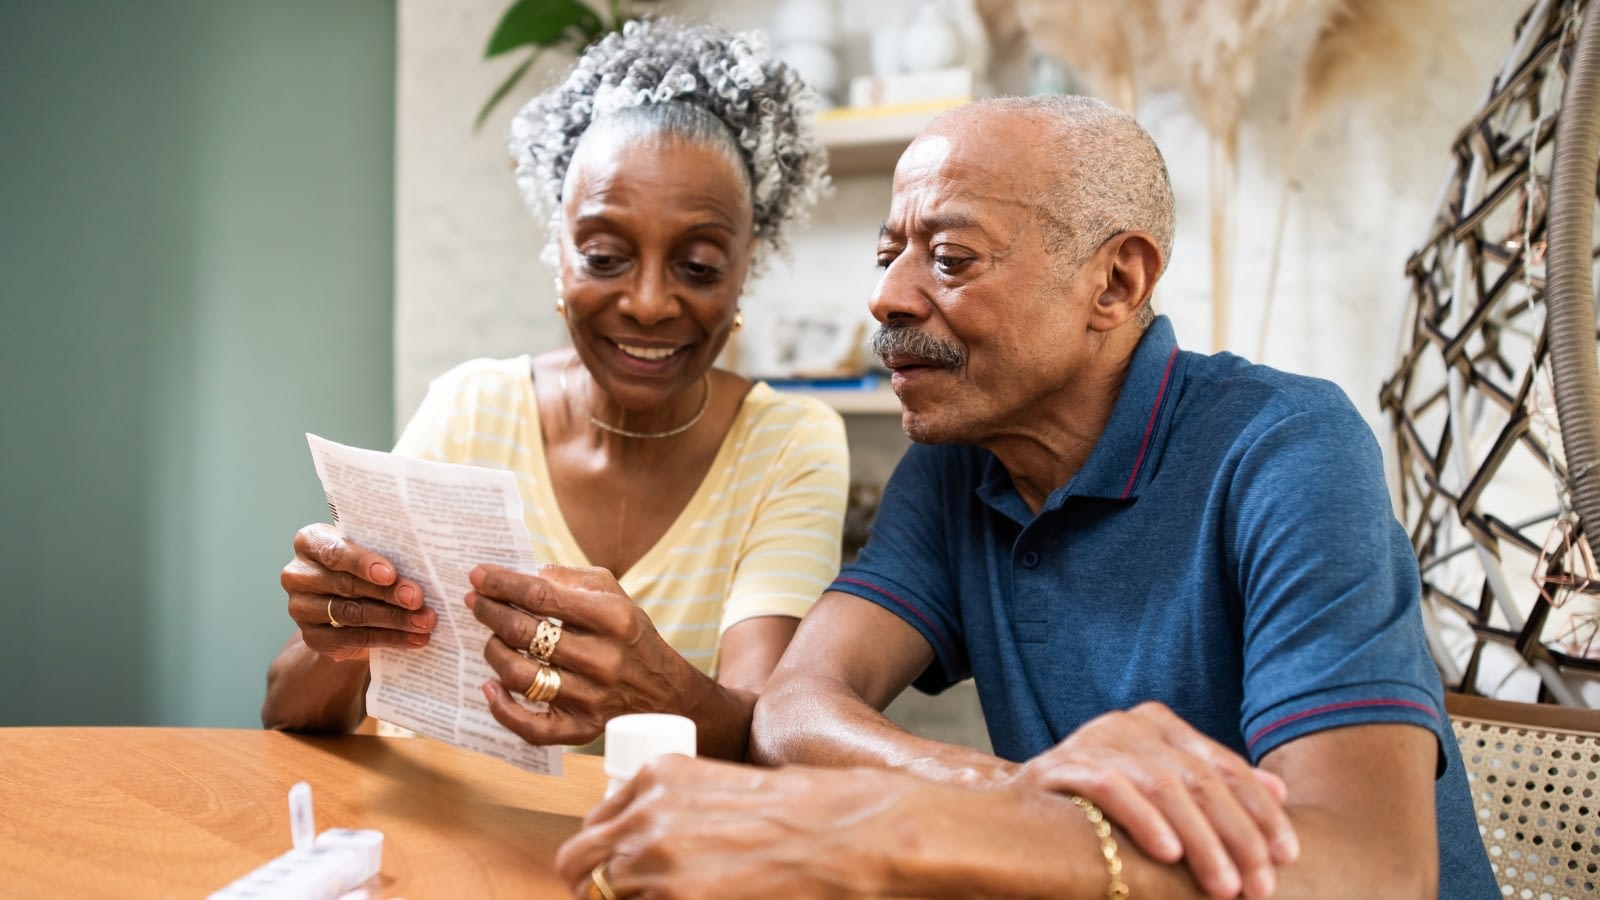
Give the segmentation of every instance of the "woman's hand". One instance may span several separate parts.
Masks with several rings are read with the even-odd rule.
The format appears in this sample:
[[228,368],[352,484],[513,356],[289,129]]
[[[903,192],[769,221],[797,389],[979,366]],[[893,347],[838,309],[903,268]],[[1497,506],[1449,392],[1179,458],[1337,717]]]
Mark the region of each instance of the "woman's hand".
[[344,539],[331,525],[318,523],[301,528],[294,539],[295,557],[281,572],[280,582],[288,596],[288,612],[299,628],[304,646],[335,661],[365,660],[372,647],[414,648],[427,645],[438,615],[424,606],[422,586],[399,576],[390,560]]
[[1284,809],[1287,788],[1279,777],[1254,767],[1231,750],[1205,736],[1160,703],[1148,702],[1128,711],[1111,712],[1091,720],[1053,748],[1029,761],[1013,778],[1014,785],[1067,794],[1079,794],[1094,803],[1152,859],[1170,864],[1183,860],[1207,894],[1221,898],[1270,896],[1276,884],[1275,866],[1290,863],[1299,855],[1299,841]]
[[[475,568],[469,575],[474,591],[464,599],[476,618],[495,632],[484,648],[485,658],[501,680],[483,685],[490,711],[500,723],[532,744],[585,744],[601,736],[608,719],[631,712],[667,712],[694,717],[692,712],[717,686],[668,645],[651,622],[605,569],[545,565],[535,576],[488,564]],[[551,629],[546,627],[547,662],[559,676],[559,685],[546,713],[533,713],[514,698],[511,692],[527,695],[544,664],[531,657],[541,621],[559,620],[559,632],[550,645]]]

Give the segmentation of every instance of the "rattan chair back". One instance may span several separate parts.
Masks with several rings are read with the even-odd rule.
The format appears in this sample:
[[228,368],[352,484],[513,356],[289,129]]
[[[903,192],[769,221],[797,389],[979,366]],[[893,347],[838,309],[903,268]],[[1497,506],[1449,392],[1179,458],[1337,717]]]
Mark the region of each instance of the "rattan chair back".
[[1449,694],[1447,704],[1464,761],[1484,842],[1504,897],[1553,900],[1600,898],[1600,711],[1559,707]]

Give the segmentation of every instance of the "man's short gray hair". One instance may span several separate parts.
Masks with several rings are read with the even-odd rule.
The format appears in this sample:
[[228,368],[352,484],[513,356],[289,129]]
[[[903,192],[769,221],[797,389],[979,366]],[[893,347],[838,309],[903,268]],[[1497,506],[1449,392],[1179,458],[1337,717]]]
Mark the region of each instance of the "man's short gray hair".
[[[627,133],[648,131],[678,136],[735,156],[736,169],[748,178],[755,236],[761,240],[755,268],[769,252],[786,252],[788,227],[804,220],[827,186],[826,153],[810,126],[816,97],[794,71],[771,53],[761,32],[733,34],[713,25],[687,25],[667,18],[632,22],[588,48],[562,83],[527,102],[512,122],[509,143],[522,196],[537,216],[558,222],[565,176],[581,139],[592,124],[614,118]],[[553,226],[547,255],[551,262],[558,229]]]
[[1036,207],[1052,253],[1064,255],[1064,261],[1076,266],[1112,235],[1128,231],[1144,231],[1153,237],[1162,255],[1163,267],[1171,255],[1174,229],[1174,198],[1166,165],[1152,137],[1132,116],[1100,100],[1077,94],[1033,97],[997,98],[983,103],[1022,115],[1040,124],[1039,140],[1050,178]]

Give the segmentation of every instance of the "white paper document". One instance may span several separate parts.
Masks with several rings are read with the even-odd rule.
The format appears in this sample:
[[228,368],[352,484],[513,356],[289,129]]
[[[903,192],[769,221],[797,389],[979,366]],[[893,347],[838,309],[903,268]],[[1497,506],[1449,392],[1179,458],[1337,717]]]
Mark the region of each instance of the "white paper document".
[[513,472],[420,460],[342,445],[308,434],[312,457],[340,534],[394,562],[399,574],[421,585],[438,621],[427,647],[372,650],[370,660],[372,677],[366,700],[369,715],[451,744],[493,756],[539,774],[561,775],[562,749],[529,745],[493,719],[479,685],[498,677],[482,656],[491,632],[461,602],[471,588],[467,575],[477,564],[490,563],[529,572],[536,569]]

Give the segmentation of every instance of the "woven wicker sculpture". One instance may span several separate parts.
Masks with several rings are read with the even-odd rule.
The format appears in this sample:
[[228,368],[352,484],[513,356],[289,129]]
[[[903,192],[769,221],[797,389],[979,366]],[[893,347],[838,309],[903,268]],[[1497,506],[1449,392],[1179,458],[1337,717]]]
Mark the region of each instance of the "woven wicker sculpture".
[[[1586,0],[1538,0],[1519,24],[1513,46],[1479,113],[1462,129],[1454,147],[1456,168],[1443,187],[1435,228],[1407,265],[1413,291],[1397,369],[1379,399],[1390,418],[1398,464],[1398,506],[1422,567],[1425,611],[1436,661],[1450,686],[1471,693],[1511,695],[1575,705],[1599,705],[1600,653],[1600,578],[1585,534],[1600,531],[1600,512],[1587,512],[1600,496],[1593,434],[1600,411],[1600,388],[1596,388],[1593,289],[1595,175],[1594,134],[1600,127],[1600,94],[1583,92],[1600,45],[1600,27],[1582,29]],[[1587,188],[1570,177],[1587,167]]]

